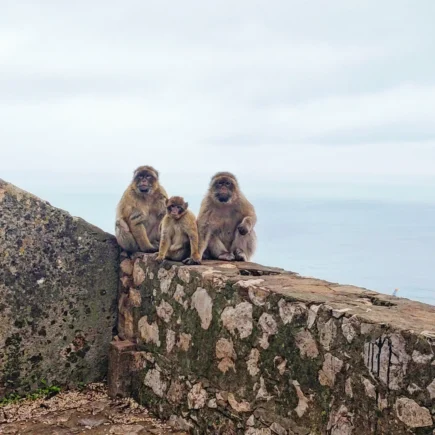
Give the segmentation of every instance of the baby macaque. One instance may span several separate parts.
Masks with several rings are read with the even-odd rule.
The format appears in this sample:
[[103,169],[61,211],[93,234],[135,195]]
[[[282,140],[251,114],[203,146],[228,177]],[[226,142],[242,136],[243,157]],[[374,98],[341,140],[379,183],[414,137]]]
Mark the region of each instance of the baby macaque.
[[159,254],[156,258],[157,262],[161,262],[165,259],[176,261],[181,261],[185,264],[192,265],[196,265],[200,264],[200,258],[198,250],[198,233],[196,220],[194,214],[188,208],[188,204],[182,197],[174,196],[167,200],[166,205],[167,212],[161,223],[161,233]]

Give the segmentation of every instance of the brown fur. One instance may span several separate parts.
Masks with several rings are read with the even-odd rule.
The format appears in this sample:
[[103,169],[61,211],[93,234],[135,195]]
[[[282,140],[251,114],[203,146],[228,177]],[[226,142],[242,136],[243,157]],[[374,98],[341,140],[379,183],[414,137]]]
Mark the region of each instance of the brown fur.
[[165,213],[166,205],[166,201],[168,196],[165,190],[159,183],[159,172],[150,166],[141,166],[135,170],[133,180],[124,193],[117,207],[115,234],[119,245],[125,250],[132,253],[137,251],[148,252],[157,252],[160,238],[159,225]]
[[[161,263],[164,259],[176,261],[181,261],[186,264],[200,264],[200,258],[198,250],[198,231],[195,216],[188,208],[188,203],[181,197],[176,196],[170,198],[167,202],[167,212],[161,223],[161,236],[159,254],[156,260]],[[180,207],[183,211],[177,214],[171,213],[171,206]]]
[[198,229],[200,241],[199,252],[202,258],[211,258],[225,260],[249,261],[256,248],[256,235],[254,229],[257,220],[254,207],[246,198],[240,190],[236,177],[228,172],[219,172],[212,177],[208,192],[202,201],[198,219]]

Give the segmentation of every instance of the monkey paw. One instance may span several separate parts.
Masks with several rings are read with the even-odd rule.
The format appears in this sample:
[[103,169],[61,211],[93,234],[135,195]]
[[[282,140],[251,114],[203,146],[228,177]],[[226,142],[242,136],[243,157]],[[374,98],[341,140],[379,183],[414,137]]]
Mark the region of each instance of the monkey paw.
[[158,263],[162,263],[164,261],[164,257],[161,256],[157,256],[156,258],[156,262]]
[[240,261],[247,262],[248,260],[246,254],[240,249],[236,249],[234,253],[236,261]]
[[245,225],[241,224],[237,227],[238,230],[241,235],[245,235],[249,232],[247,227]]
[[130,233],[130,229],[127,223],[122,219],[120,219],[116,221],[116,227],[117,227],[127,233]]
[[235,257],[232,253],[224,253],[218,256],[219,261],[220,260],[227,261],[234,261]]
[[200,265],[201,263],[201,261],[200,260],[196,260],[190,257],[182,261],[183,264],[188,265]]

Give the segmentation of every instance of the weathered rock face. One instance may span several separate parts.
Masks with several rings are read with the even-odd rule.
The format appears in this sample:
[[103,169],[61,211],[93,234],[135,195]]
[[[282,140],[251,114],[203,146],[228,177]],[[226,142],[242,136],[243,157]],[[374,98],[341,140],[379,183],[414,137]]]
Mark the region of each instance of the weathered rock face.
[[118,283],[119,253],[114,237],[26,192],[0,179],[0,396],[12,391],[24,392],[38,387],[43,379],[52,384],[73,384],[101,380],[107,372],[107,355],[116,317],[116,303]]
[[361,288],[342,286],[248,263],[235,264],[208,262],[201,266],[185,267],[169,263],[159,268],[152,256],[141,254],[122,260],[119,334],[122,341],[113,342],[109,386],[112,395],[132,395],[163,418],[194,433],[294,434],[366,435],[373,434],[431,434],[434,429],[435,327],[435,307],[378,294]]

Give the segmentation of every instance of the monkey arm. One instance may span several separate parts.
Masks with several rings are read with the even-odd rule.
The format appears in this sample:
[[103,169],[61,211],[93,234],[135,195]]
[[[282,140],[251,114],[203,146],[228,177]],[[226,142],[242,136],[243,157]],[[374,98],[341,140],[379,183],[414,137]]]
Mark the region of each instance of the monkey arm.
[[243,224],[246,228],[247,227],[249,233],[252,230],[256,223],[256,219],[257,220],[255,215],[250,215],[252,216],[248,216],[244,217],[241,223],[242,226]]
[[[242,209],[242,214],[243,218],[239,225],[239,227],[240,227],[245,230],[245,234],[250,233],[254,227],[257,221],[255,210],[251,203],[245,198],[244,198]],[[241,233],[239,229],[239,231],[243,236],[243,230]]]
[[157,261],[163,261],[166,256],[170,246],[170,239],[169,235],[167,231],[163,230],[161,234],[160,244],[158,258],[157,256]]
[[119,230],[121,230],[125,232],[130,233],[130,229],[127,222],[123,219],[117,219],[115,225],[115,227],[119,228]]
[[237,229],[238,231],[242,236],[250,233],[252,230],[256,222],[256,217],[255,213],[251,215],[249,215],[244,217],[241,222],[238,226]]
[[211,235],[211,234],[210,230],[208,230],[206,225],[200,225],[198,220],[198,226],[199,246],[198,250],[199,252],[199,256],[201,259],[204,253],[207,248]]
[[188,236],[190,241],[190,254],[193,259],[199,261],[201,258],[199,250],[199,238],[197,226],[195,220],[193,220],[187,231]]
[[148,237],[146,229],[144,225],[146,218],[144,214],[138,211],[134,211],[129,217],[128,221],[130,230],[134,237],[142,252],[143,251],[154,249]]

